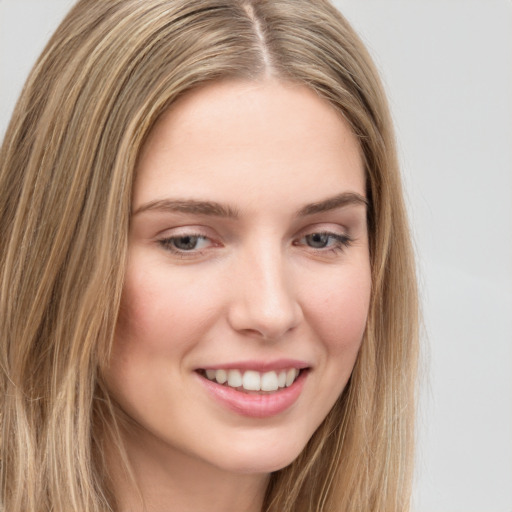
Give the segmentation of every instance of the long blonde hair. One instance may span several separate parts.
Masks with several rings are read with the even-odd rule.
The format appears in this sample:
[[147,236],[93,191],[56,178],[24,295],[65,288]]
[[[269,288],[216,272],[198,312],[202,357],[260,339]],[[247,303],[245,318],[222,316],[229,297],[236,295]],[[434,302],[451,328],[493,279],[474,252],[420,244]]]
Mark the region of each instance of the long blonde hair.
[[364,46],[341,14],[325,0],[80,0],[61,24],[33,69],[17,105],[0,152],[0,408],[1,510],[8,512],[97,512],[117,509],[102,448],[105,439],[117,440],[120,458],[123,452],[113,407],[100,375],[108,361],[123,284],[134,170],[139,151],[154,123],[172,102],[195,87],[227,77],[255,80],[267,74],[308,86],[342,113],[359,139],[365,161],[370,205],[368,216],[372,272],[372,298],[365,337],[350,382],[328,416],[297,460],[271,477],[263,510],[270,512],[404,512],[409,510],[414,421],[418,315],[414,267],[390,117],[379,77]]

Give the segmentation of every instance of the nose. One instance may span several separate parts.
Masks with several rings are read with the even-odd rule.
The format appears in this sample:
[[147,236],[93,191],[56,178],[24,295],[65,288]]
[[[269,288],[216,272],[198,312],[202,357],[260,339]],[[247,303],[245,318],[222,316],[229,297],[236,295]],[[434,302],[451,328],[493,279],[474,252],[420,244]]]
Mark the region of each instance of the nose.
[[281,251],[263,247],[259,247],[244,258],[236,263],[236,274],[233,278],[232,285],[233,294],[228,314],[228,321],[233,329],[244,334],[251,334],[267,340],[278,340],[290,331],[299,325],[303,318],[303,312],[293,285],[293,280],[285,258]]

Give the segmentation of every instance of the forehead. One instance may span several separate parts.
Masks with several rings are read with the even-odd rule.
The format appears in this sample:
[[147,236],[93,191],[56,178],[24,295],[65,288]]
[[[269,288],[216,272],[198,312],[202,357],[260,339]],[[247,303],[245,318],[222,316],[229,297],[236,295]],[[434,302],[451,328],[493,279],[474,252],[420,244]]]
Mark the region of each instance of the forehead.
[[285,190],[298,204],[344,191],[365,194],[365,178],[359,143],[340,113],[305,86],[270,80],[258,82],[227,81],[208,85],[186,95],[172,106],[160,119],[150,134],[139,159],[134,195],[134,207],[165,195],[232,202],[233,198],[242,202],[245,193],[248,201],[264,204],[269,195],[277,195]]

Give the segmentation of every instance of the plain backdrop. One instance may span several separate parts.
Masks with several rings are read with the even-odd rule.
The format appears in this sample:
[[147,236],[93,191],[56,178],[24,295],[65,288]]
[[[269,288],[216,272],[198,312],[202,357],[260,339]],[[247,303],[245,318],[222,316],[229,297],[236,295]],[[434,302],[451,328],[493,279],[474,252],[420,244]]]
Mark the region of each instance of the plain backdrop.
[[[424,320],[422,374],[418,440],[418,456],[414,511],[419,512],[512,512],[512,2],[508,0],[336,0],[336,4],[361,35],[375,59],[388,91],[396,127],[407,197],[416,246]],[[26,77],[39,52],[73,1],[69,0],[0,0],[0,138],[4,133],[10,114]]]

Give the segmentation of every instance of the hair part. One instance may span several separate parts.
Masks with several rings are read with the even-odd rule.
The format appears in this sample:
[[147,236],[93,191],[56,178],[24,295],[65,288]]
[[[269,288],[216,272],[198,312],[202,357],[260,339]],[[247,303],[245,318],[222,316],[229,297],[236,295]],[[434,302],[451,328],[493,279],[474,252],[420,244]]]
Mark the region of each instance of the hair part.
[[308,86],[343,115],[358,138],[366,168],[369,206],[368,218],[372,273],[372,296],[366,331],[353,374],[341,397],[299,457],[291,465],[272,475],[264,506],[265,512],[389,511],[405,512],[409,509],[412,462],[418,313],[414,266],[390,116],[378,74],[364,46],[341,14],[327,0],[80,0],[61,24],[33,69],[17,105],[0,152],[0,230],[3,242],[0,252],[0,423],[0,508],[11,511],[38,512],[42,510],[102,512],[117,509],[104,448],[108,439],[130,473],[119,432],[122,425],[102,380],[102,371],[108,364],[123,285],[134,173],[139,152],[156,121],[177,98],[211,81],[231,79],[260,80],[270,76]]

